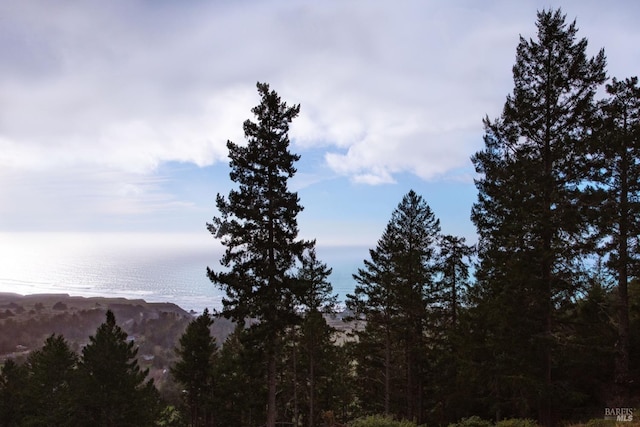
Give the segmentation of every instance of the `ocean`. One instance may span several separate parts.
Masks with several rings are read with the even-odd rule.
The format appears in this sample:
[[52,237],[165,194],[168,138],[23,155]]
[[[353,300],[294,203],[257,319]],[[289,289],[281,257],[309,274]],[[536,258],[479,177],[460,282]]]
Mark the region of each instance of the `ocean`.
[[[219,260],[224,250],[220,243],[205,232],[200,234],[176,233],[33,233],[0,233],[0,292],[9,292],[21,294],[58,293],[88,297],[95,296],[122,297],[134,299],[143,299],[149,302],[172,302],[187,310],[201,312],[206,308],[217,310],[222,308],[222,291],[210,282],[206,274],[207,266],[216,269],[220,268]],[[318,257],[334,270],[329,278],[340,301],[344,301],[346,294],[353,292],[355,284],[351,276],[363,263],[363,259],[368,256],[368,248],[361,246],[330,246],[324,247],[319,245],[317,249]]]

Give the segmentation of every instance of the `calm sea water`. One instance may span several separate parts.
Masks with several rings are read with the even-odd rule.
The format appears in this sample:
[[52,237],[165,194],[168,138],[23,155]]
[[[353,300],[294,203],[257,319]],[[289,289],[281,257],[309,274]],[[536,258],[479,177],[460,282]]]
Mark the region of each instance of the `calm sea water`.
[[[145,299],[150,302],[173,302],[185,309],[200,312],[206,307],[210,309],[220,309],[223,293],[206,278],[206,267],[218,268],[223,247],[207,233],[195,234],[101,233],[0,233],[0,292],[12,292],[22,294],[49,293],[63,293],[82,296],[107,296]],[[368,252],[366,247],[317,247],[319,258],[334,269],[330,279],[342,302],[346,294],[353,291],[354,283],[351,276],[362,263]]]

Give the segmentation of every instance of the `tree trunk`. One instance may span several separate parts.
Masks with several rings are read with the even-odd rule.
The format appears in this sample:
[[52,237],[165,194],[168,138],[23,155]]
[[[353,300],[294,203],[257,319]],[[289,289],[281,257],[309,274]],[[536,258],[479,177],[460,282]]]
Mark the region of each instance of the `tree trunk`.
[[309,427],[313,427],[315,423],[315,410],[314,406],[315,400],[315,383],[314,362],[314,358],[310,351],[309,364],[309,382],[310,386],[309,399]]
[[414,410],[413,405],[413,401],[415,397],[413,393],[413,365],[414,363],[412,351],[413,350],[410,346],[409,342],[410,340],[408,334],[405,338],[405,352],[406,374],[406,405],[407,403],[406,415],[408,419],[413,419],[413,414]]
[[276,427],[276,383],[277,385],[276,353],[274,349],[268,353],[268,372],[267,376],[268,388],[267,413],[266,427]]
[[551,349],[552,337],[552,317],[553,307],[552,270],[553,266],[552,243],[553,229],[552,194],[554,190],[552,171],[553,167],[552,140],[551,134],[552,120],[552,103],[551,86],[552,82],[551,71],[551,54],[549,53],[547,60],[546,90],[545,97],[545,133],[542,157],[543,163],[543,171],[542,230],[541,291],[542,299],[538,302],[542,304],[544,328],[543,341],[544,360],[543,365],[545,382],[540,411],[540,420],[544,426],[548,427],[552,426],[551,413],[551,400],[550,395],[552,383],[552,353]]
[[616,349],[615,368],[615,380],[617,405],[624,406],[628,404],[629,392],[629,308],[628,285],[628,266],[629,256],[628,251],[629,217],[628,193],[629,191],[628,174],[629,162],[626,144],[626,135],[627,121],[625,116],[624,129],[625,133],[621,151],[620,178],[620,209],[618,253],[619,251],[618,270],[618,337]]
[[[457,294],[456,265],[455,261],[457,258],[456,250],[454,247],[453,260],[451,269],[452,277],[452,320],[451,318],[452,324],[452,329],[455,330],[457,322]],[[460,258],[462,261],[462,254]]]
[[385,341],[385,362],[384,397],[384,413],[386,416],[390,415],[390,390],[391,360],[391,333],[388,324],[386,328]]
[[293,348],[293,383],[294,391],[293,389],[294,395],[293,397],[294,401],[294,411],[293,409],[294,417],[294,426],[297,427],[299,426],[298,419],[299,415],[298,402],[298,392],[297,369],[297,346],[295,343],[295,331],[292,340],[294,341]]

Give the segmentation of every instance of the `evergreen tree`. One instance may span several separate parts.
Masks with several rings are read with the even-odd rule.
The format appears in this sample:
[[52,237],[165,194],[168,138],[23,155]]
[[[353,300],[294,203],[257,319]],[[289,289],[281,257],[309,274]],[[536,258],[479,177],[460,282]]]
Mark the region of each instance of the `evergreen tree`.
[[[365,320],[365,329],[357,332],[358,340],[358,373],[361,389],[360,395],[365,405],[369,406],[374,412],[380,412],[377,406],[382,398],[383,405],[379,408],[388,416],[391,411],[391,386],[393,321],[395,320],[397,309],[393,296],[393,269],[390,258],[390,237],[385,233],[378,243],[376,250],[369,250],[371,260],[364,260],[365,269],[359,269],[357,274],[353,276],[357,283],[353,294],[347,294],[346,307],[354,313],[356,320]],[[383,385],[381,392],[377,392],[379,385]],[[383,351],[380,355],[378,350]]]
[[263,380],[265,376],[264,355],[264,341],[252,327],[248,329],[238,325],[234,332],[228,336],[220,351],[215,369],[216,389],[222,391],[216,399],[216,421],[219,426],[253,427],[257,425],[263,425],[265,421],[264,404],[266,397],[266,385]]
[[474,248],[465,244],[465,238],[448,235],[443,235],[440,240],[440,248],[438,269],[441,275],[440,286],[444,295],[445,307],[450,328],[456,328],[460,304],[463,297],[464,290],[469,284],[469,267],[466,261],[474,254]]
[[214,321],[206,308],[202,314],[190,322],[179,341],[180,346],[176,350],[178,360],[171,369],[174,379],[184,387],[184,395],[190,416],[190,425],[196,427],[213,425],[214,410],[212,406],[213,402],[214,382],[214,366],[216,354],[216,345],[215,338],[211,336],[210,328]]
[[594,170],[594,180],[603,196],[597,210],[600,215],[600,231],[602,248],[608,256],[607,266],[615,279],[618,293],[617,318],[618,340],[616,344],[616,367],[615,371],[616,401],[608,404],[619,406],[629,405],[629,387],[632,381],[629,374],[629,304],[628,285],[629,277],[637,277],[640,270],[640,257],[638,239],[640,232],[640,92],[637,76],[621,81],[614,79],[606,87],[609,98],[604,104],[602,126],[596,134],[596,158]]
[[17,427],[23,425],[25,415],[27,412],[25,406],[26,400],[24,391],[27,385],[27,371],[23,366],[19,365],[12,359],[7,359],[4,363],[0,371],[0,425],[4,427]]
[[299,114],[299,104],[289,108],[267,84],[257,83],[261,100],[260,104],[252,109],[257,121],[245,120],[244,129],[247,145],[240,145],[228,141],[231,172],[229,177],[240,186],[230,191],[227,199],[218,193],[216,203],[221,216],[214,218],[207,229],[227,247],[220,263],[227,269],[219,272],[208,268],[208,277],[225,291],[223,314],[239,322],[252,318],[259,321],[265,344],[267,363],[268,400],[267,405],[267,427],[274,427],[276,420],[277,363],[282,343],[282,332],[299,321],[295,306],[300,290],[291,272],[296,262],[313,243],[298,239],[297,215],[303,209],[295,192],[290,191],[287,184],[296,172],[294,164],[300,157],[289,152],[288,124]]
[[[354,295],[347,295],[347,306],[366,319],[365,331],[358,334],[363,346],[368,346],[367,339],[382,341],[384,350],[383,362],[384,376],[384,413],[391,414],[391,401],[401,397],[397,394],[392,400],[392,375],[393,367],[402,366],[404,370],[402,386],[393,389],[404,392],[404,409],[396,408],[393,412],[401,416],[421,422],[424,415],[424,404],[425,342],[424,337],[429,328],[428,307],[440,304],[435,285],[436,245],[440,230],[439,222],[425,201],[412,190],[402,200],[395,210],[376,248],[370,251],[371,260],[364,260],[365,267],[353,276],[357,283]],[[394,361],[394,346],[401,349],[401,362]]]
[[335,344],[332,348],[333,363],[328,366],[329,371],[325,407],[330,409],[323,411],[323,419],[326,423],[330,423],[333,418],[345,424],[347,420],[354,419],[358,410],[357,391],[357,380],[353,367],[355,358],[353,356],[354,342],[346,340],[344,342]]
[[[629,346],[629,353],[634,356],[640,353],[640,279],[634,277],[629,283],[629,312],[630,316],[629,321],[629,329],[630,333]],[[637,395],[638,385],[636,379],[640,378],[640,361],[638,357],[630,357],[629,371],[629,375],[635,382],[629,390]]]
[[337,303],[337,295],[333,294],[333,288],[328,279],[332,272],[332,269],[318,259],[316,253],[315,248],[309,248],[304,254],[301,260],[301,265],[297,275],[297,279],[302,285],[303,290],[299,298],[304,314],[314,311],[326,313],[334,313],[335,307]]
[[616,328],[613,320],[616,316],[616,293],[611,287],[605,277],[594,275],[590,278],[590,284],[585,294],[564,314],[568,324],[572,324],[572,334],[567,341],[572,345],[565,345],[559,367],[566,378],[570,381],[572,392],[567,398],[566,405],[572,409],[566,415],[574,417],[578,414],[583,417],[588,416],[594,417],[601,416],[602,408],[608,406],[611,393],[615,361]]
[[[581,186],[585,184],[586,174],[583,166],[588,155],[584,142],[591,129],[595,111],[594,94],[605,79],[605,58],[603,50],[591,59],[586,56],[587,39],[576,40],[577,28],[575,22],[568,24],[560,10],[539,12],[537,16],[538,40],[526,40],[521,36],[513,69],[514,91],[507,98],[501,117],[493,122],[485,118],[485,149],[475,154],[472,160],[481,177],[475,182],[479,191],[478,202],[473,206],[472,218],[478,230],[481,265],[477,274],[485,318],[496,333],[489,338],[492,352],[503,355],[496,366],[498,378],[494,396],[497,400],[510,401],[506,408],[512,415],[537,416],[546,426],[552,423],[552,403],[562,401],[559,384],[554,382],[554,354],[557,343],[555,309],[573,297],[577,286],[576,264],[587,227],[578,208]],[[507,332],[518,324],[517,333]],[[511,396],[520,396],[517,404]]]
[[29,355],[26,365],[29,375],[26,390],[26,399],[29,404],[26,419],[26,424],[36,426],[71,426],[75,425],[73,418],[75,409],[72,397],[72,383],[77,361],[77,355],[71,351],[66,341],[62,335],[51,335],[45,342],[44,346]]
[[459,326],[461,314],[465,305],[466,290],[469,285],[469,258],[474,254],[474,248],[465,244],[465,238],[449,235],[445,235],[440,237],[437,267],[438,274],[437,291],[439,304],[431,307],[431,316],[433,325],[430,329],[429,337],[430,345],[430,376],[429,395],[437,398],[431,405],[440,409],[433,414],[433,420],[441,424],[446,424],[454,422],[460,419],[462,415],[460,411],[464,405],[466,398],[463,394],[463,388],[460,384],[461,373],[459,369],[463,351],[461,341],[464,330]]
[[84,347],[78,369],[76,389],[79,414],[76,425],[112,427],[137,426],[152,426],[159,414],[158,395],[152,380],[146,381],[148,370],[140,370],[137,359],[137,348],[134,348],[134,341],[127,341],[127,335],[117,324],[113,313],[109,309],[106,314],[106,321],[98,327],[95,336],[91,336],[89,344]]
[[[333,290],[332,286],[328,279],[332,270],[318,260],[314,249],[309,249],[302,259],[302,264],[298,274],[298,280],[304,283],[305,291],[300,299],[304,313],[304,318],[297,338],[302,348],[301,367],[304,373],[301,379],[306,386],[306,401],[308,410],[306,426],[313,427],[319,421],[318,406],[318,391],[326,391],[326,381],[331,368],[333,344],[332,336],[334,331],[327,323],[322,313],[334,313],[338,295],[332,294]],[[318,378],[325,379],[324,384],[319,384]]]

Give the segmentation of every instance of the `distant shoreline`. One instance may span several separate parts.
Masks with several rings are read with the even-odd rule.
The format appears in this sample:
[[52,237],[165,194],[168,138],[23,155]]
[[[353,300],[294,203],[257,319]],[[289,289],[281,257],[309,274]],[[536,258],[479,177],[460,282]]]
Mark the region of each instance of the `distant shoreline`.
[[0,309],[6,309],[12,303],[38,303],[53,305],[57,303],[61,303],[71,305],[79,309],[84,309],[95,308],[96,306],[107,307],[114,305],[140,305],[165,311],[175,312],[180,314],[193,315],[198,313],[194,310],[188,310],[172,302],[150,302],[142,298],[135,298],[99,296],[89,296],[71,295],[67,293],[48,293],[22,294],[10,292],[0,292]]

